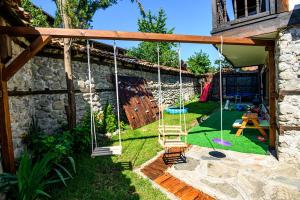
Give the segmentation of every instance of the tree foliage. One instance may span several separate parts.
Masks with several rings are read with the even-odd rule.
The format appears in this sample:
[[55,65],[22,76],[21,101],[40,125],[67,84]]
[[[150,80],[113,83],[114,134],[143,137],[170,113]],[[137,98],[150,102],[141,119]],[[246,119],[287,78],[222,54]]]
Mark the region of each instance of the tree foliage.
[[[120,1],[116,0],[66,0],[66,5],[64,9],[65,13],[66,13],[70,20],[70,26],[73,28],[80,28],[84,29],[91,28],[91,24],[93,21],[93,17],[97,10],[104,10],[113,5],[117,4]],[[55,24],[56,28],[62,26],[62,20],[61,11],[60,0],[53,0],[56,4],[57,8]],[[142,14],[144,13],[143,7],[139,0],[130,0],[133,4],[133,2],[136,2]]]
[[224,68],[233,68],[232,64],[229,62],[224,58],[220,59],[215,60],[215,62],[214,63],[216,68],[219,68],[220,63],[223,69]]
[[[138,46],[130,49],[127,54],[130,56],[145,60],[153,63],[157,63],[157,46],[159,46],[160,51],[160,64],[174,67],[178,66],[178,55],[175,49],[176,44],[163,42],[159,43],[147,42],[141,42]],[[138,30],[142,32],[153,33],[157,33],[172,34],[175,28],[168,29],[166,24],[167,18],[165,11],[163,9],[159,9],[157,16],[150,11],[142,18],[138,20]]]
[[21,6],[23,7],[26,12],[30,13],[32,18],[31,21],[31,25],[35,27],[49,27],[49,24],[47,20],[47,16],[43,13],[42,9],[38,8],[33,5],[32,0],[22,0],[21,2]]
[[195,74],[204,74],[209,72],[212,71],[211,62],[207,53],[206,53],[201,50],[200,52],[195,52],[195,54],[188,58],[187,64],[190,71]]

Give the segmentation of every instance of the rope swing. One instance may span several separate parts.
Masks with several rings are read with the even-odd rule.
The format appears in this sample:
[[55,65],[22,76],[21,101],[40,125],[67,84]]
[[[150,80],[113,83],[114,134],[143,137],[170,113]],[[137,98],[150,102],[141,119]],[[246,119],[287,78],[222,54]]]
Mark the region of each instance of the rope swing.
[[114,155],[121,155],[122,153],[121,128],[120,130],[120,110],[119,101],[118,80],[117,59],[117,50],[115,41],[114,43],[114,57],[115,77],[117,105],[117,113],[118,125],[117,123],[118,130],[117,130],[119,138],[119,144],[118,146],[114,146],[100,147],[97,145],[97,135],[95,125],[94,109],[92,103],[93,99],[92,86],[91,67],[90,60],[90,45],[88,40],[87,42],[87,47],[88,71],[89,83],[90,103],[90,108],[91,134],[91,144],[92,152],[91,157],[101,156]]
[[214,138],[213,141],[214,142],[223,146],[232,146],[232,144],[230,142],[223,140],[223,98],[222,75],[222,67],[223,49],[223,36],[220,36],[221,42],[220,48],[218,48],[219,56],[219,86],[220,104],[220,134],[221,138]]
[[[160,61],[160,53],[159,42],[157,45],[157,56],[158,78],[158,93],[159,99],[158,97],[159,111],[159,117],[158,136],[158,140],[162,147],[164,147],[166,151],[173,147],[185,148],[188,146],[187,143],[187,134],[186,117],[184,112],[182,118],[182,112],[180,112],[180,116],[179,125],[166,125],[164,119],[164,111],[165,107],[163,103],[162,88],[161,80]],[[182,80],[182,69],[181,62],[180,45],[178,49],[179,69],[179,81],[180,87],[179,96],[180,110],[184,110],[184,101],[183,97]]]

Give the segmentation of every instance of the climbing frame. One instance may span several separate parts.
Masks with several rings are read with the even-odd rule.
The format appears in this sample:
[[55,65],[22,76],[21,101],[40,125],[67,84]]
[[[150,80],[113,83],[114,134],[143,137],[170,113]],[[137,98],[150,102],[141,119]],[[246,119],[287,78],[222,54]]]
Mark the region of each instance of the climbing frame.
[[142,78],[136,77],[123,76],[119,76],[119,88],[120,98],[121,104],[125,112],[128,121],[133,129],[135,129],[153,122],[158,120],[158,116],[159,110],[155,100],[151,92],[152,91],[147,90],[147,85],[146,81]]

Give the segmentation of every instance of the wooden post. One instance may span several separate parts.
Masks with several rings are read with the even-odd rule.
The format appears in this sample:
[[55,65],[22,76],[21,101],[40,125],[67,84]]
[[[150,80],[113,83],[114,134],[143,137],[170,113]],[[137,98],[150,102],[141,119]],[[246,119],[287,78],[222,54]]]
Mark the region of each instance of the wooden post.
[[245,4],[245,17],[248,17],[248,2],[247,1],[249,0],[244,0]]
[[276,0],[270,0],[270,7],[269,5],[270,9],[270,14],[275,14],[276,12]]
[[212,0],[212,27],[215,28],[218,26],[217,19],[217,4],[216,0]]
[[268,52],[268,65],[269,71],[268,69],[269,77],[269,104],[270,124],[269,143],[270,150],[271,149],[275,149],[276,137],[276,132],[277,128],[276,121],[276,88],[275,84],[276,84],[275,64],[274,55],[275,55],[274,51],[274,47],[267,47],[266,49]]
[[9,107],[9,103],[7,87],[7,82],[5,81],[3,76],[5,67],[3,63],[0,63],[0,120],[1,148],[2,160],[3,168],[4,172],[16,173],[15,172],[14,151],[12,139],[12,135],[10,118]]
[[256,0],[256,11],[257,13],[255,14],[259,14],[260,12],[260,0]]
[[[4,63],[6,63],[11,57],[11,53],[12,51],[11,46],[11,42],[10,38],[6,35],[0,35],[0,43],[1,41],[0,53],[1,57],[0,58],[0,136],[1,144],[2,166],[4,172],[15,173],[16,169],[15,168],[14,151],[12,138],[12,134],[10,118],[9,107],[9,100],[7,88],[7,81],[4,81],[5,77],[4,73],[5,67]],[[3,25],[6,23],[0,18],[0,24]]]
[[[71,44],[72,42],[70,38],[64,38],[64,64],[66,80],[68,95],[68,105],[66,106],[66,110],[69,130],[72,130],[76,125],[76,105],[74,88],[73,77],[72,67],[71,54]],[[60,7],[62,20],[63,20],[64,28],[69,29],[70,27],[70,20],[66,13],[65,12],[65,8],[67,3],[66,0],[60,0],[61,2],[61,9]]]
[[236,20],[238,18],[237,13],[237,4],[236,0],[234,0],[234,15]]
[[225,24],[227,21],[227,11],[226,0],[223,0],[223,8],[224,20]]

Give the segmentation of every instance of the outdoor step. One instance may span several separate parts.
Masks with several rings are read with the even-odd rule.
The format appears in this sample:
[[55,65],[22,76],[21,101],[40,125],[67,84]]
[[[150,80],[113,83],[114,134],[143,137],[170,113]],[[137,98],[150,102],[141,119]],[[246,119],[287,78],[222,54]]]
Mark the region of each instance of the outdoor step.
[[194,200],[199,196],[199,192],[197,190],[193,189],[191,191],[185,194],[181,197],[181,200]]
[[156,179],[154,181],[158,184],[160,184],[173,176],[169,175],[171,174],[166,173]]
[[175,193],[175,194],[177,197],[181,197],[192,190],[193,188],[191,186],[185,185],[187,186],[182,188],[182,189]]
[[166,180],[160,184],[161,186],[168,190],[169,190],[169,189],[174,183],[177,179],[176,178],[172,176],[172,177]]
[[170,192],[173,193],[175,193],[182,189],[182,188],[187,186],[186,185],[184,182],[180,181],[178,182],[180,183],[176,184],[173,188],[171,188]]

